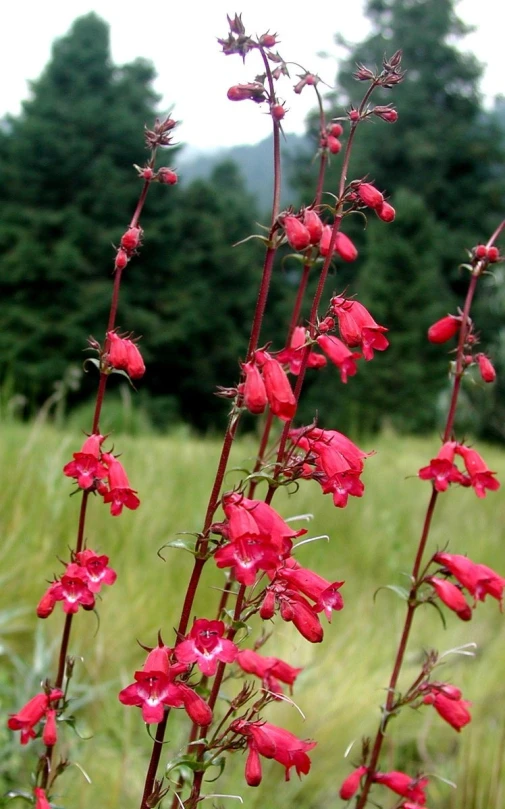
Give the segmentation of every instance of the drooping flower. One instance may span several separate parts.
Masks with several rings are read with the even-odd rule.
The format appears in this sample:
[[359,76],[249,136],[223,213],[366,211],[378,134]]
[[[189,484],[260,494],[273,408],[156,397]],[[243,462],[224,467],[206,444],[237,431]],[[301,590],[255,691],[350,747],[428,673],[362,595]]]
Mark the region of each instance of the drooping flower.
[[348,236],[340,231],[338,231],[335,244],[335,250],[342,259],[347,262],[354,262],[358,256],[358,250]]
[[425,790],[428,783],[428,778],[413,778],[405,773],[398,771],[392,771],[384,773],[376,772],[373,777],[374,782],[382,784],[397,794],[417,803],[425,803],[426,799]]
[[310,771],[311,762],[307,752],[316,747],[316,742],[300,739],[288,731],[266,722],[249,722],[245,720],[239,719],[233,721],[230,727],[233,732],[246,736],[249,751],[246,766],[246,781],[251,786],[257,786],[261,781],[262,774],[259,756],[278,761],[285,767],[285,780],[289,780],[291,767],[295,767],[298,775],[306,774]]
[[281,660],[275,657],[266,657],[250,649],[246,649],[239,651],[236,660],[237,663],[244,672],[255,675],[261,679],[263,687],[267,690],[275,694],[282,694],[283,690],[280,681],[292,687],[296,679],[302,668],[296,668]]
[[242,391],[245,406],[251,413],[256,414],[263,413],[268,402],[266,390],[262,375],[256,363],[252,362],[242,364],[242,369],[245,375],[245,379]]
[[124,506],[132,510],[137,509],[140,504],[140,500],[137,496],[136,491],[131,488],[124,468],[120,462],[111,453],[104,453],[103,458],[108,468],[108,476],[109,490],[104,493],[104,503],[111,503],[111,514],[114,516],[120,515]]
[[102,434],[93,434],[85,440],[80,452],[73,453],[73,460],[66,464],[63,469],[63,473],[69,477],[75,478],[79,487],[85,490],[90,490],[96,487],[98,482],[107,478],[107,470],[101,460],[101,446],[105,438]]
[[472,704],[461,698],[461,692],[457,688],[454,693],[445,691],[440,687],[434,684],[428,684],[428,692],[423,699],[423,703],[432,705],[442,718],[458,732],[471,721],[471,716],[467,708]]
[[467,602],[461,590],[452,583],[446,580],[433,577],[429,577],[425,580],[432,585],[441,601],[458,615],[461,620],[467,621],[472,618],[472,610],[470,606]]
[[378,217],[383,221],[387,223],[394,221],[396,214],[395,208],[391,204],[384,200],[381,206],[375,210]]
[[[289,371],[296,376],[300,373],[302,361],[306,347],[306,329],[300,325],[294,328],[291,338],[289,347],[285,348],[276,355],[277,360],[283,364],[289,364]],[[310,350],[307,361],[307,368],[320,368],[326,365],[326,358],[322,355]]]
[[505,586],[505,579],[493,570],[485,565],[474,562],[463,555],[438,552],[432,559],[437,563],[443,565],[476,600],[484,601],[487,594],[499,601],[501,607],[503,599],[503,593]]
[[317,337],[318,344],[332,363],[339,369],[341,380],[346,385],[349,376],[354,376],[357,372],[356,360],[363,356],[359,353],[354,353],[340,340],[336,337],[326,334],[322,334]]
[[484,353],[480,353],[476,355],[476,359],[478,363],[480,373],[482,378],[484,382],[489,383],[494,382],[496,378],[496,372],[494,367],[492,363],[488,357]]
[[459,332],[461,326],[462,318],[450,315],[448,315],[437,321],[428,328],[428,339],[431,343],[440,344],[447,342]]
[[119,699],[122,704],[141,708],[144,721],[149,724],[158,723],[163,719],[165,707],[184,708],[192,720],[200,726],[204,726],[212,722],[212,711],[206,702],[192,689],[185,683],[176,681],[176,678],[187,670],[186,664],[180,663],[170,665],[168,655],[169,650],[161,643],[151,651],[145,661],[143,669],[134,673],[135,682],[122,690],[119,694]]
[[359,301],[347,299],[341,296],[336,296],[331,299],[332,312],[338,319],[340,335],[343,341],[350,347],[361,347],[365,360],[373,360],[374,350],[383,351],[387,349],[389,342],[384,334],[389,330],[375,321],[368,310]]
[[30,739],[35,738],[36,734],[34,728],[46,715],[52,703],[61,699],[64,695],[60,689],[52,689],[49,694],[45,693],[39,693],[32,698],[15,714],[11,714],[7,723],[9,729],[16,731],[20,729],[21,733],[20,740],[23,745],[27,744]]
[[280,362],[265,351],[256,351],[255,355],[257,363],[261,366],[268,402],[271,410],[274,415],[278,416],[281,420],[288,421],[294,417],[296,410],[296,401],[288,378]]
[[305,250],[311,243],[311,234],[308,228],[295,216],[287,215],[283,221],[283,225],[288,242],[293,249],[297,251]]
[[131,339],[120,337],[115,331],[108,331],[107,336],[108,346],[107,357],[110,364],[114,369],[125,371],[132,379],[137,379],[142,377],[145,372],[145,365],[143,359],[137,346]]
[[43,788],[39,787],[34,787],[35,809],[51,809],[50,803],[47,798],[46,792]]
[[363,204],[374,209],[379,209],[382,205],[384,201],[383,194],[374,186],[370,183],[360,183],[357,189],[357,193]]
[[441,492],[446,491],[450,483],[456,483],[464,486],[468,486],[470,482],[457,467],[454,461],[457,446],[457,442],[453,441],[447,441],[442,446],[439,452],[435,458],[431,460],[429,465],[420,469],[418,473],[419,477],[423,480],[433,480],[433,484],[436,491]]
[[46,712],[46,720],[43,731],[42,738],[44,744],[48,746],[54,746],[57,742],[56,710],[49,708]]
[[361,779],[367,772],[367,766],[361,765],[351,772],[344,781],[341,786],[339,791],[339,795],[342,800],[349,800],[355,795],[359,788]]
[[178,661],[187,665],[196,662],[202,673],[208,676],[214,676],[219,661],[230,663],[234,661],[238,653],[236,645],[231,641],[224,638],[225,626],[222,621],[202,619],[195,620],[188,637],[176,646],[175,654]]
[[500,482],[493,476],[497,473],[490,470],[480,455],[475,449],[457,443],[455,452],[462,457],[467,472],[470,477],[471,484],[476,494],[480,498],[486,497],[486,490],[495,491],[500,488]]

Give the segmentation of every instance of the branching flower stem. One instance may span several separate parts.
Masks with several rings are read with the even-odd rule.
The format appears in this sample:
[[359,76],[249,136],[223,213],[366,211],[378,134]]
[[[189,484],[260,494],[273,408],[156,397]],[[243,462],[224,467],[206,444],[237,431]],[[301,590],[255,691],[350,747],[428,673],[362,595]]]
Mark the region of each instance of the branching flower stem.
[[[383,716],[375,737],[368,766],[368,772],[356,804],[356,809],[364,809],[378,764],[387,727],[396,696],[396,690],[404,659],[411,631],[414,615],[417,605],[417,594],[419,575],[435,509],[437,503],[439,492],[433,487],[427,508],[412,570],[411,577],[412,584],[403,628],[397,650],[383,710]],[[453,384],[450,403],[443,436],[444,443],[450,440],[453,433],[454,424],[464,367],[463,363],[465,342],[470,326],[470,312],[478,280],[481,276],[486,264],[481,260],[474,268],[465,300],[462,316],[457,349]],[[486,246],[491,247],[505,227],[504,220],[496,230]]]

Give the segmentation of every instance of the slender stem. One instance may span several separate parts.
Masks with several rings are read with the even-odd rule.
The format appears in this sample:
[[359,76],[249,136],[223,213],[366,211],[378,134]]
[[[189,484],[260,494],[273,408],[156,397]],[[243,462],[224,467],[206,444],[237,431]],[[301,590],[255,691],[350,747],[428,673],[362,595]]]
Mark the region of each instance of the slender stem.
[[[361,809],[365,807],[377,768],[388,721],[396,696],[396,688],[401,671],[411,631],[416,606],[418,579],[435,509],[438,499],[438,491],[433,487],[427,509],[411,575],[412,585],[405,619],[389,683],[383,718],[376,734],[370,758],[367,764],[368,770],[362,791],[356,802],[356,809]],[[453,385],[443,438],[444,444],[452,436],[458,400],[464,369],[463,359],[466,340],[470,329],[470,311],[474,296],[477,282],[484,268],[484,262],[479,262],[473,270],[464,305],[458,342]],[[489,243],[490,246],[505,226],[505,220],[494,233]]]

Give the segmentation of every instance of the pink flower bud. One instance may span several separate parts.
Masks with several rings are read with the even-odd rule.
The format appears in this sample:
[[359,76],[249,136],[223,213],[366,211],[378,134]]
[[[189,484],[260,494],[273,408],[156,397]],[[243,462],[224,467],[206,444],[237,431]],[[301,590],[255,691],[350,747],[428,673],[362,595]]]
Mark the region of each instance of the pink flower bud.
[[270,110],[272,117],[275,121],[280,121],[285,117],[286,111],[284,107],[280,104],[276,104],[272,106]]
[[380,106],[374,108],[373,113],[379,117],[383,120],[387,122],[392,123],[396,122],[398,118],[398,114],[396,110],[388,107],[378,107]]
[[476,356],[479,367],[479,371],[484,382],[489,383],[495,381],[496,377],[496,372],[493,365],[487,356],[481,353]]
[[360,119],[360,115],[358,110],[352,109],[348,113],[350,121],[354,123],[358,122]]
[[48,746],[54,746],[57,742],[56,712],[56,710],[52,709],[48,709],[46,713],[46,721],[43,732],[42,737],[43,743]]
[[425,580],[432,585],[441,601],[453,611],[457,614],[460,619],[464,621],[469,621],[472,617],[472,610],[460,589],[455,585],[447,580],[434,577],[430,577]]
[[51,809],[50,804],[47,798],[46,793],[44,789],[40,787],[35,787],[33,791],[34,791],[35,801],[35,809]]
[[138,169],[139,173],[139,177],[147,181],[151,181],[153,179],[154,175],[154,171],[151,167],[147,166],[141,169]]
[[461,324],[461,318],[449,315],[431,325],[428,330],[428,339],[431,343],[440,344],[446,342],[456,335],[460,328]]
[[499,260],[499,251],[497,247],[493,246],[492,246],[487,249],[487,257],[490,263],[494,263]]
[[361,183],[358,188],[357,191],[359,197],[364,204],[372,208],[377,209],[381,208],[384,202],[384,198],[381,192],[369,183]]
[[37,608],[36,613],[39,618],[44,619],[50,616],[54,609],[56,601],[55,597],[53,595],[51,586],[42,597],[39,602]]
[[311,236],[309,231],[301,221],[296,217],[291,215],[285,217],[283,225],[287,239],[291,247],[295,250],[304,250],[311,244]]
[[376,213],[379,218],[383,221],[388,223],[394,220],[396,213],[394,207],[387,202],[383,201],[382,205],[376,209]]
[[157,173],[157,178],[160,183],[164,184],[175,185],[178,181],[178,177],[175,171],[167,167],[161,167]]
[[341,142],[335,137],[330,134],[327,138],[327,146],[329,150],[332,154],[337,154],[341,151],[342,146]]
[[352,262],[358,257],[358,251],[350,238],[343,233],[339,231],[336,238],[335,249],[342,259],[347,262]]
[[359,787],[361,778],[367,771],[367,767],[362,765],[354,770],[344,781],[341,786],[339,791],[339,795],[342,800],[348,800],[355,795]]
[[245,380],[243,390],[244,403],[246,407],[251,413],[256,414],[263,413],[268,401],[264,382],[260,372],[256,364],[250,362],[243,365],[243,371],[245,375]]
[[328,128],[328,134],[336,138],[338,138],[342,135],[344,130],[343,129],[342,125],[339,123],[333,123],[335,124],[331,124]]
[[260,37],[259,42],[262,46],[266,48],[270,48],[274,47],[277,41],[276,39],[276,35],[268,34],[270,33],[265,33]]
[[264,93],[265,91],[263,85],[258,82],[253,82],[246,84],[241,84],[233,86],[228,90],[227,95],[228,99],[233,101],[252,100],[259,102],[264,100]]
[[311,244],[317,244],[321,238],[323,230],[323,225],[321,219],[314,209],[308,208],[304,211],[304,219],[303,223],[309,232]]
[[142,234],[142,230],[138,227],[131,227],[124,233],[121,239],[121,247],[129,253],[136,249],[139,245]]
[[109,342],[108,354],[107,354],[110,365],[117,370],[125,370],[132,379],[137,379],[143,376],[145,370],[145,366],[140,352],[135,343],[131,340],[126,338],[122,338],[115,332],[107,332],[107,339]]
[[487,257],[487,249],[485,245],[481,244],[480,244],[475,247],[474,252],[475,257],[480,260],[481,259],[483,259]]
[[115,270],[123,270],[126,266],[128,262],[128,256],[127,252],[123,249],[118,249],[115,260]]

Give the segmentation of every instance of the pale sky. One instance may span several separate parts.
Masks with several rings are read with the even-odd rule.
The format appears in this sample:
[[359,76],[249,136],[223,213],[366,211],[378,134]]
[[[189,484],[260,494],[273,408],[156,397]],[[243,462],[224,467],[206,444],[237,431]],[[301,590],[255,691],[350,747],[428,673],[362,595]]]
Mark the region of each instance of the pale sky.
[[[3,31],[0,65],[2,80],[0,96],[0,116],[7,112],[18,113],[22,99],[29,97],[28,81],[38,77],[50,57],[52,40],[66,34],[75,18],[94,11],[110,24],[112,59],[118,65],[140,56],[153,60],[158,76],[156,87],[167,108],[173,106],[173,116],[182,122],[178,132],[179,141],[201,148],[256,142],[270,134],[269,117],[251,102],[229,102],[225,95],[230,85],[252,80],[261,67],[254,53],[243,68],[240,56],[223,56],[215,39],[227,35],[226,14],[242,13],[246,29],[253,33],[278,32],[280,40],[279,51],[286,60],[295,60],[331,83],[336,73],[336,51],[333,34],[340,31],[348,40],[361,41],[368,31],[368,25],[362,14],[363,0],[335,0],[318,3],[296,0],[277,2],[270,0],[189,0],[174,2],[155,0],[143,3],[115,0],[17,0],[3,3],[1,16]],[[503,29],[497,18],[497,0],[459,0],[458,16],[479,29],[464,40],[463,49],[473,52],[486,67],[481,89],[488,99],[505,91],[503,60]],[[283,86],[290,110],[285,120],[285,130],[302,132],[305,115],[314,105],[313,95],[305,90],[300,97],[292,95],[289,82]],[[325,61],[315,55],[326,50],[330,55]]]

